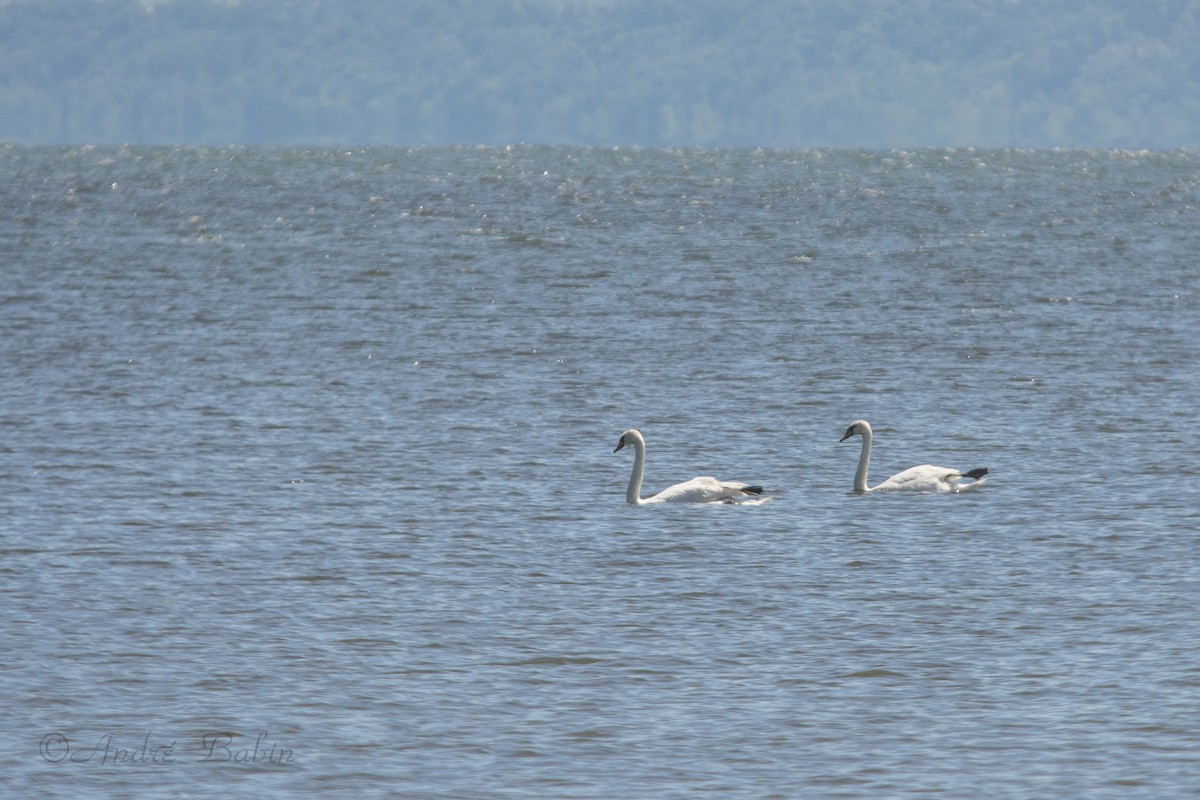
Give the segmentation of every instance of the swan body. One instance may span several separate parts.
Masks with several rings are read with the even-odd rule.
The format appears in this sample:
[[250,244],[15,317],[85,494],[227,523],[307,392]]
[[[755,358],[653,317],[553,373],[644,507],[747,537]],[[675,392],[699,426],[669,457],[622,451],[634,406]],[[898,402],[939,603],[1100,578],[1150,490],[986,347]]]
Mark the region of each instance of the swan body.
[[906,491],[954,493],[978,489],[985,481],[988,472],[987,468],[976,468],[966,472],[927,464],[913,467],[896,474],[874,487],[868,487],[867,480],[873,434],[870,424],[864,420],[857,420],[850,425],[839,441],[844,441],[854,435],[862,436],[862,446],[858,465],[854,480],[854,492],[861,494],[877,491]]
[[[688,503],[709,503],[713,502],[734,503],[745,502],[749,497],[762,494],[763,488],[739,482],[720,481],[712,477],[698,477],[672,486],[648,498],[641,498],[641,493],[646,453],[645,440],[638,429],[629,429],[622,434],[614,453],[629,445],[633,447],[635,455],[634,463],[626,493],[626,502],[632,505],[647,505],[671,502]],[[760,503],[770,498],[756,498]]]

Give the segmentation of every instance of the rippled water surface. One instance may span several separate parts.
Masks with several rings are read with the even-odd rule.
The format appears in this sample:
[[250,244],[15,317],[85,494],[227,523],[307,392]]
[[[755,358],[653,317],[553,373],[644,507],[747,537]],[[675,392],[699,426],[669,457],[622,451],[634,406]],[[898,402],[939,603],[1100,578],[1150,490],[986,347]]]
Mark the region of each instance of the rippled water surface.
[[[1200,158],[1195,153],[506,150],[39,149],[0,147],[0,631],[4,647],[0,782],[5,797],[790,798],[971,797],[1172,798],[1200,796],[1200,497],[1193,443],[1200,385]],[[632,453],[611,451],[627,427],[645,433],[647,493],[698,474],[762,483],[774,500],[760,507],[625,505]],[[919,462],[991,470],[980,492],[954,496],[851,494],[860,440],[837,441],[858,417],[875,425],[872,482]]]

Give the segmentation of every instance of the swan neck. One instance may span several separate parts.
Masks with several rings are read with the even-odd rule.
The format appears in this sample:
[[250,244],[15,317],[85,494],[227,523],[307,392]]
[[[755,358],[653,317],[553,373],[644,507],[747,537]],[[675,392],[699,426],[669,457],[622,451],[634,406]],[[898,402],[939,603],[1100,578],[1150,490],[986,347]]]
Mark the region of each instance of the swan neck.
[[862,432],[862,443],[859,460],[854,480],[854,491],[858,493],[865,493],[869,491],[867,484],[868,472],[871,452],[872,434],[869,429]]
[[636,438],[633,443],[635,456],[630,478],[627,489],[626,498],[627,503],[635,505],[642,505],[640,495],[644,472],[645,458],[645,442],[640,438]]

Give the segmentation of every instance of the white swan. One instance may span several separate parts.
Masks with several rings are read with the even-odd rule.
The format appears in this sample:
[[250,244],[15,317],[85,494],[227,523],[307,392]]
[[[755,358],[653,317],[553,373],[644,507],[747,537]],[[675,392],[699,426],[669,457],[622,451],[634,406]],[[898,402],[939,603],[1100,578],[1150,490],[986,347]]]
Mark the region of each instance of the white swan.
[[[862,435],[862,447],[854,482],[854,491],[860,494],[876,491],[892,491],[959,492],[977,489],[986,481],[984,477],[988,472],[987,468],[978,468],[965,472],[926,464],[909,468],[872,487],[866,485],[872,444],[872,428],[866,420],[857,420],[849,426],[840,441],[844,441],[854,435]],[[972,478],[970,482],[959,482],[964,478]]]
[[[762,486],[753,486],[739,482],[724,482],[711,477],[696,477],[688,481],[674,485],[648,498],[640,497],[645,463],[646,447],[643,435],[636,429],[629,429],[623,433],[613,452],[617,452],[627,445],[632,445],[635,452],[635,459],[626,494],[627,503],[638,506],[670,502],[705,503],[710,502],[736,503],[745,501],[748,496],[762,494]],[[770,498],[756,498],[760,502]]]

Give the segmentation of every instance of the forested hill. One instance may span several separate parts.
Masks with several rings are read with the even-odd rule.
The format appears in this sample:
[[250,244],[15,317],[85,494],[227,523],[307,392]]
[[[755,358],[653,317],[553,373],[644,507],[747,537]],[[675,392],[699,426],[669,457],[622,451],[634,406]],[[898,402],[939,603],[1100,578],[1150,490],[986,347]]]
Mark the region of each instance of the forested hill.
[[1200,0],[412,0],[0,0],[0,141],[38,143],[248,143],[377,145],[548,143],[663,146],[865,147],[978,146],[1200,147]]

